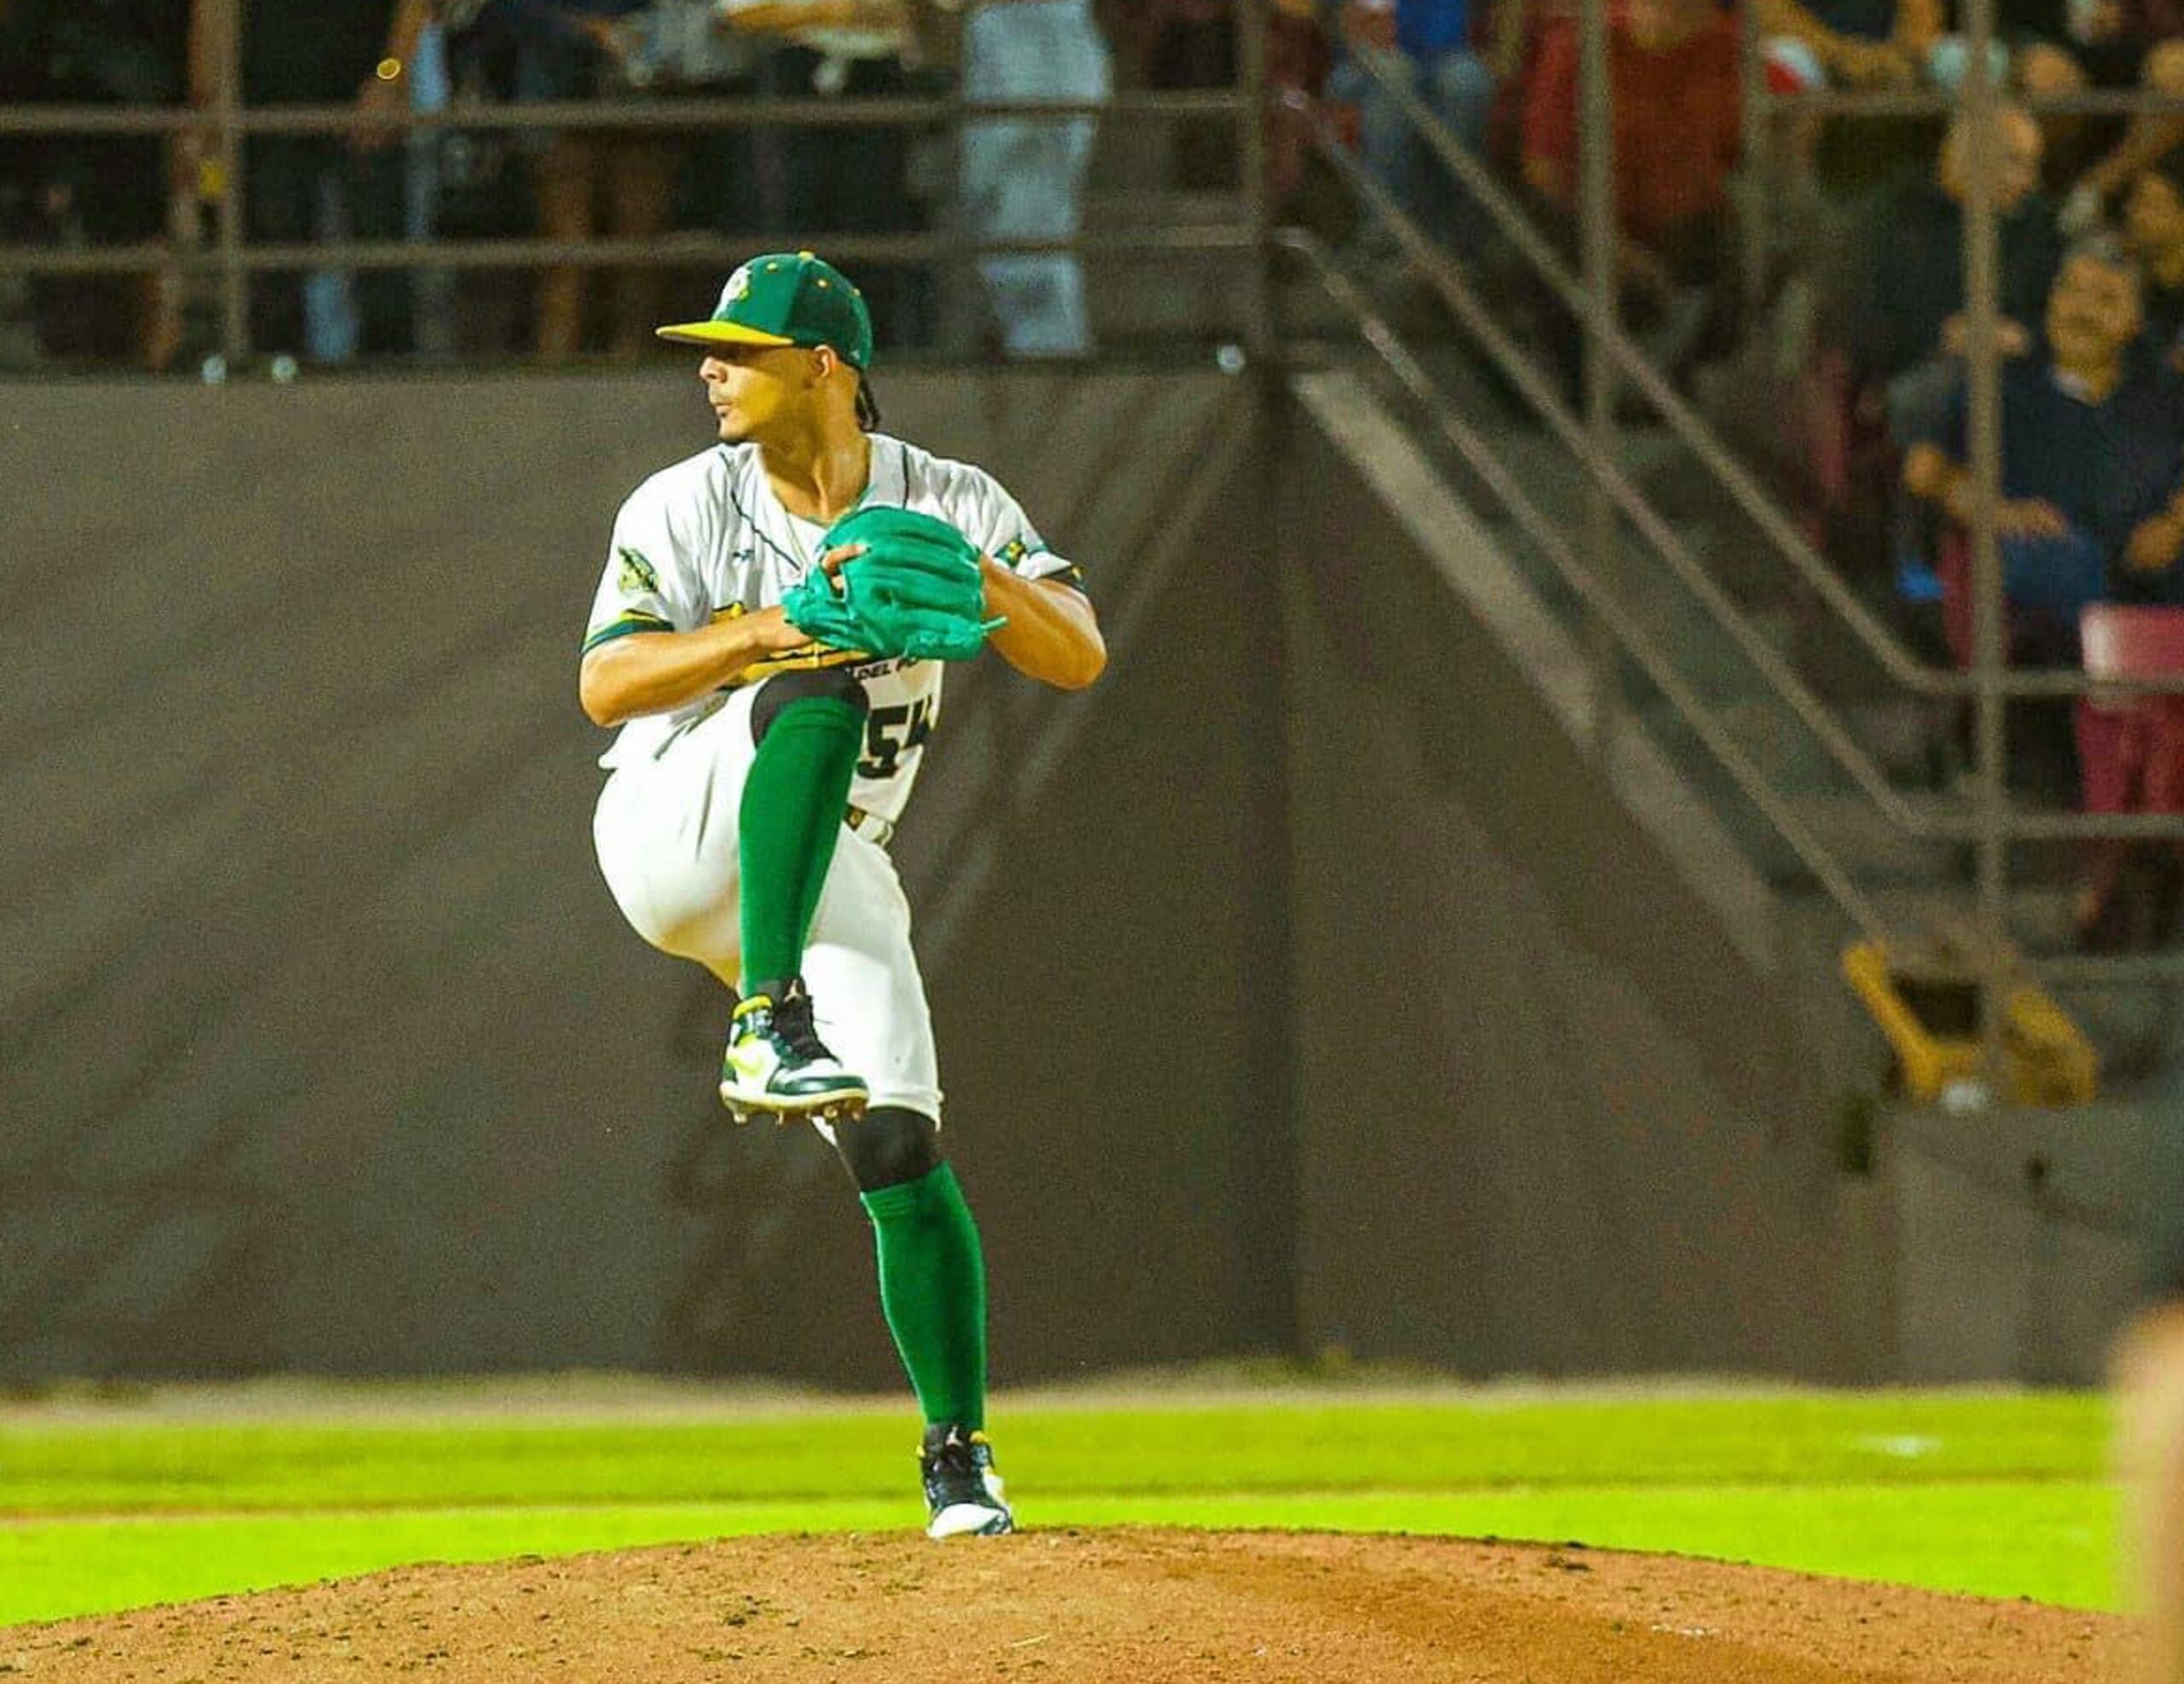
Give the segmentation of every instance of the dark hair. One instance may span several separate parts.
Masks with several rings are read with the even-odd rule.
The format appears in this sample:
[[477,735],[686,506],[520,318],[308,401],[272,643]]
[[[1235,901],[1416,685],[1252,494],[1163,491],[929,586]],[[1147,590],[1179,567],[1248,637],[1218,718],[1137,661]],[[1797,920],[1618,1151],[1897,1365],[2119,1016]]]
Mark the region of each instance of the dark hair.
[[856,404],[857,420],[861,428],[867,432],[877,431],[881,424],[881,415],[879,404],[874,394],[868,374],[860,370]]

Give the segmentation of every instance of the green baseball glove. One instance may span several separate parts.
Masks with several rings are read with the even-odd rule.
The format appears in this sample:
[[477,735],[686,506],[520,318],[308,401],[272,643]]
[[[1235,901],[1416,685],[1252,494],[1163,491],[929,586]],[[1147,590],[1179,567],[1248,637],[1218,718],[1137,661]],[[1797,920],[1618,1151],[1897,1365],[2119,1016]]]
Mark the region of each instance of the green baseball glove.
[[784,596],[782,607],[792,622],[813,638],[837,647],[865,651],[877,658],[968,659],[981,652],[988,632],[1004,622],[985,618],[984,585],[976,549],[961,532],[944,521],[900,508],[877,507],[858,509],[834,525],[822,539],[826,550],[861,543],[867,551],[843,566],[836,579],[815,568]]

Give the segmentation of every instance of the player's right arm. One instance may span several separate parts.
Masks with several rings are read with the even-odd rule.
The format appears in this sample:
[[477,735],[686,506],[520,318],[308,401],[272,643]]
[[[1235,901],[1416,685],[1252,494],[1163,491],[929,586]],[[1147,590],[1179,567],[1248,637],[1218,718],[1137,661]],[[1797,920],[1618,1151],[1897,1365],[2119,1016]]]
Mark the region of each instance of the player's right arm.
[[642,716],[671,711],[728,685],[754,663],[804,642],[777,609],[746,613],[717,605],[738,601],[740,580],[716,576],[706,564],[723,545],[715,498],[694,492],[694,462],[654,475],[630,495],[617,514],[604,567],[583,641],[578,685],[580,705],[592,722],[608,728]]
[[[730,602],[740,594],[741,581],[716,579],[710,586],[703,559],[717,547],[708,501],[681,495],[681,479],[658,476],[630,497],[619,515],[584,643],[579,674],[579,702],[592,722],[608,728],[639,717],[671,711],[735,682],[753,665],[809,647],[812,638],[791,623],[780,607],[717,609],[713,589],[724,589]],[[831,573],[862,548],[850,545],[822,556],[820,565]]]
[[772,607],[717,621],[696,630],[648,629],[598,645],[584,654],[580,666],[579,700],[585,713],[596,725],[612,727],[643,715],[670,711],[729,684],[757,662],[807,646],[812,640],[788,621],[779,607]]

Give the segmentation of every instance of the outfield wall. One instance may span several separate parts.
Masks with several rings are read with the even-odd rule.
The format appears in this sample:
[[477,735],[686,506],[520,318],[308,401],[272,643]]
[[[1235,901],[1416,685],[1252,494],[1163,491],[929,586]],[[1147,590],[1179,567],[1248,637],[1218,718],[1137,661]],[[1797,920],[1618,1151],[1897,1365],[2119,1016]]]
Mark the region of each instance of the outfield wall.
[[[18,731],[0,773],[0,1377],[612,1368],[785,1374],[843,1386],[892,1383],[863,1219],[831,1158],[807,1135],[729,1129],[710,1097],[725,1001],[706,977],[648,951],[623,927],[591,865],[587,825],[602,741],[574,706],[575,650],[614,504],[644,473],[706,442],[694,381],[659,375],[229,386],[95,383],[9,390],[0,448],[9,503],[0,575],[0,677]],[[1490,1373],[1706,1368],[1867,1379],[1891,1362],[1859,1246],[1771,994],[1602,792],[1502,659],[1462,622],[1393,524],[1304,425],[1258,438],[1178,532],[1163,493],[1188,491],[1246,388],[1216,375],[897,375],[880,385],[892,428],[993,467],[1086,572],[1118,639],[1109,679],[1085,697],[1048,698],[989,663],[951,677],[948,716],[897,851],[919,912],[956,1155],[992,1257],[997,1373],[1018,1380],[1295,1344]]]

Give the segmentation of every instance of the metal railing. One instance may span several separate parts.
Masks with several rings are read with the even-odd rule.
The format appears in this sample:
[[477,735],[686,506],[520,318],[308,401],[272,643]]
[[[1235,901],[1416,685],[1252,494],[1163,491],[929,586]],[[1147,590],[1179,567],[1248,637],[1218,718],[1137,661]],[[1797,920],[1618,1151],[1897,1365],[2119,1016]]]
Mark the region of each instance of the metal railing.
[[[1442,393],[1432,375],[1321,242],[1303,230],[1286,230],[1281,242],[1304,259],[1330,297],[1352,317],[1368,343],[1586,607],[1615,647],[1647,676],[1736,784],[1863,932],[1876,938],[1886,933],[1878,909],[1727,729],[1722,727],[1668,653],[1626,614],[1593,565],[1581,559],[1563,524],[1544,512],[1487,440]],[[1536,399],[1559,433],[1583,437],[1583,427],[1559,401],[1540,390],[1536,373],[1497,329],[1481,341],[1496,363]],[[1443,294],[1469,325],[1477,305],[1462,283],[1445,270],[1446,259],[1428,244],[1436,284],[1449,283]],[[1391,224],[1407,246],[1425,237],[1399,210]]]
[[[1105,104],[969,105],[959,97],[694,97],[522,104],[456,102],[438,110],[364,114],[351,104],[247,108],[241,101],[240,0],[221,0],[224,46],[215,96],[208,105],[142,109],[21,107],[0,110],[0,136],[198,136],[220,167],[211,242],[194,251],[159,241],[64,250],[0,247],[0,276],[185,272],[218,280],[223,350],[238,364],[250,354],[250,278],[276,270],[724,265],[760,244],[823,244],[842,259],[957,265],[986,254],[1129,252],[1251,258],[1237,334],[1264,367],[1280,348],[1271,260],[1275,247],[1265,118],[1268,112],[1267,0],[1237,7],[1239,84],[1234,90],[1120,94]],[[1763,148],[1769,114],[1811,112],[1840,119],[1966,114],[1975,125],[1967,243],[1978,492],[1972,524],[1979,619],[1977,658],[1966,672],[1924,662],[1855,593],[1764,485],[1623,331],[1614,285],[1613,119],[1605,0],[1581,0],[1579,263],[1571,264],[1489,167],[1452,136],[1382,53],[1357,54],[1380,89],[1551,294],[1577,317],[1585,351],[1583,414],[1560,400],[1442,250],[1324,130],[1321,150],[1586,473],[1590,489],[1586,549],[1604,560],[1626,522],[1877,812],[1907,837],[1971,844],[1977,851],[1980,925],[1997,953],[2007,917],[2007,847],[2015,841],[2184,838],[2175,819],[2017,810],[2009,799],[2001,720],[2010,700],[2083,695],[2094,688],[2081,671],[2009,668],[1998,646],[2001,594],[1995,546],[1996,372],[1993,125],[1999,96],[1989,76],[1995,0],[1966,0],[1969,63],[1959,100],[1932,92],[1772,95],[1751,82],[1745,131]],[[684,232],[649,238],[350,241],[255,245],[247,241],[248,140],[255,136],[348,135],[368,126],[404,133],[652,130],[664,135],[773,127],[945,129],[994,119],[1066,122],[1096,115],[1110,120],[1233,119],[1243,181],[1240,220],[1085,232],[1066,240],[971,240],[959,233],[719,235]],[[1844,723],[1760,630],[1618,465],[1615,396],[1625,389],[1646,403],[1815,600],[1894,684],[1919,697],[1971,700],[1978,714],[1977,778],[1970,811],[1938,810],[1908,798]],[[1878,933],[1874,904],[1623,612],[1616,580],[1602,580],[1507,474],[1489,468],[1477,431],[1432,396],[1426,373],[1316,244],[1289,234],[1280,243],[1303,258],[1466,461],[1485,479],[1589,610],[1604,747],[1618,653],[1642,670],[1854,923]],[[2184,976],[2184,955],[2132,961],[2045,959],[2040,969],[2058,979],[2113,981]],[[2086,93],[2028,103],[2039,113],[2184,113],[2184,105],[2148,94]],[[2184,694],[2179,677],[2100,682],[2103,693]]]
[[[353,104],[246,106],[241,100],[243,0],[213,0],[210,26],[222,51],[210,102],[164,107],[0,106],[0,136],[196,137],[220,184],[210,199],[212,239],[195,249],[166,239],[57,248],[0,244],[0,276],[147,275],[211,276],[219,287],[220,354],[238,366],[252,355],[248,282],[257,274],[311,270],[654,268],[731,264],[770,241],[786,247],[823,243],[842,259],[958,267],[984,256],[1160,253],[1183,256],[1253,254],[1261,258],[1241,296],[1237,338],[1260,355],[1275,345],[1271,287],[1265,275],[1273,231],[1262,112],[1266,108],[1266,0],[1244,0],[1235,8],[1240,78],[1234,90],[1118,92],[1107,102],[969,102],[957,95],[787,98],[741,95],[508,103],[457,99],[437,109],[364,113]],[[1169,121],[1228,118],[1236,126],[1243,216],[1235,222],[1084,231],[1063,240],[983,238],[957,229],[887,235],[807,229],[730,236],[680,232],[645,239],[346,240],[275,245],[248,241],[248,139],[263,136],[509,132],[710,134],[737,129],[951,131],[999,120],[1064,123],[1089,119]]]
[[[1535,225],[1513,192],[1426,107],[1396,61],[1368,49],[1356,54],[1376,85],[1532,273],[1576,319],[1585,346],[1583,415],[1562,400],[1443,252],[1322,122],[1320,150],[1501,375],[1581,466],[1597,500],[1637,535],[1877,813],[1904,836],[1970,844],[1976,853],[1977,926],[1988,956],[1986,1002],[2003,1000],[2009,912],[2008,850],[2013,842],[2184,838],[2184,820],[2157,815],[2100,816],[2020,810],[2010,799],[2002,712],[2011,700],[2105,694],[2184,694],[2184,675],[2094,683],[2081,669],[2012,669],[2000,645],[2001,592],[1993,526],[1998,460],[1993,184],[1997,90],[1982,78],[1960,105],[1938,94],[1769,96],[1772,107],[1839,113],[1969,113],[1977,169],[1966,235],[1981,495],[1972,522],[1980,624],[1976,658],[1967,671],[1934,666],[1912,653],[1806,538],[1769,491],[1624,334],[1598,255],[1616,228],[1612,178],[1605,165],[1613,130],[1604,49],[1607,24],[1600,0],[1581,6],[1579,230],[1582,270]],[[1934,810],[1908,799],[1831,707],[1815,693],[1624,474],[1618,462],[1611,401],[1615,383],[1641,397],[1816,601],[1897,687],[1920,697],[1971,700],[1977,711],[1978,763],[1970,811]],[[1846,866],[1724,730],[1663,650],[1635,629],[1600,566],[1606,546],[1581,560],[1560,526],[1536,508],[1324,253],[1314,249],[1311,260],[1374,350],[1578,597],[1610,642],[1630,659],[1854,926],[1868,934],[1885,934],[1879,911]],[[2184,978],[2184,953],[2129,957],[2040,957],[2034,968],[2048,980],[2108,986]],[[2098,94],[2034,102],[2036,112],[2158,112],[2184,118],[2184,104],[2159,96]],[[1968,9],[1973,65],[1984,66],[1993,0],[1973,0]],[[2000,1057],[2001,1020],[1991,1013],[1984,1023],[1990,1057]]]

